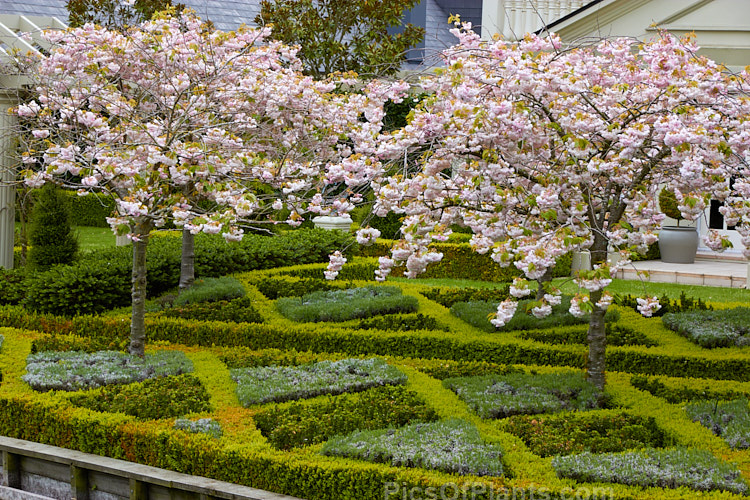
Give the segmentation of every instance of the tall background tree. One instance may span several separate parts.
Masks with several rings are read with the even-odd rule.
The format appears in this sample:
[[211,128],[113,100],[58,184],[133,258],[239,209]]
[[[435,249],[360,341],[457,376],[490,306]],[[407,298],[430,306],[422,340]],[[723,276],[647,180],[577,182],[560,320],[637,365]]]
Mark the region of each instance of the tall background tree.
[[[101,192],[115,198],[117,214],[108,220],[115,232],[129,235],[133,242],[132,307],[130,353],[143,356],[145,339],[146,248],[151,231],[169,221],[191,232],[221,233],[228,241],[242,238],[241,219],[253,216],[256,223],[276,224],[275,215],[284,208],[290,214],[287,223],[298,224],[304,210],[327,211],[328,184],[337,183],[341,172],[366,166],[354,146],[359,143],[368,149],[381,126],[383,95],[345,94],[337,91],[338,82],[318,81],[302,74],[294,49],[267,39],[271,30],[242,28],[229,34],[213,30],[188,12],[175,17],[164,15],[121,32],[90,26],[45,34],[55,47],[39,61],[34,89],[37,97],[19,106],[16,112],[34,139],[21,159],[27,166],[26,183],[35,188],[51,181],[80,193]],[[349,206],[338,202],[333,210],[344,210]],[[337,186],[337,197],[347,190]],[[371,120],[361,121],[362,112]]]
[[[380,278],[387,275],[393,265],[406,265],[408,276],[415,276],[442,256],[429,248],[432,241],[445,238],[454,223],[472,228],[472,246],[479,253],[489,252],[499,264],[517,266],[529,280],[540,279],[562,254],[573,251],[590,251],[593,269],[576,275],[579,291],[571,301],[571,314],[589,314],[587,376],[599,387],[605,386],[605,312],[613,298],[605,289],[620,266],[626,265],[633,252],[643,251],[658,238],[656,233],[664,216],[656,202],[659,189],[665,184],[675,191],[679,209],[686,219],[697,219],[712,198],[729,202],[725,210],[750,245],[750,189],[745,158],[750,147],[750,109],[748,75],[729,76],[714,62],[695,55],[697,47],[688,40],[679,40],[665,33],[643,45],[631,39],[603,40],[594,46],[563,49],[558,38],[529,35],[517,44],[504,41],[483,42],[471,30],[455,29],[460,43],[444,53],[446,68],[423,79],[421,86],[431,93],[410,116],[409,125],[390,134],[379,149],[378,158],[392,162],[374,182],[377,214],[396,212],[405,218],[391,258],[381,258]],[[549,288],[531,306],[531,313],[543,318],[560,299],[560,291]],[[512,299],[501,303],[493,323],[502,327],[514,314],[518,304]],[[655,296],[639,299],[641,313],[648,316],[659,306]],[[530,294],[529,283],[521,278],[510,289],[515,298]],[[706,243],[719,250],[729,244],[713,232]],[[620,264],[608,263],[608,250],[620,251]]]
[[28,254],[28,264],[34,269],[43,270],[57,264],[68,264],[73,261],[78,250],[78,241],[71,224],[70,214],[63,197],[55,185],[47,185],[39,191],[32,213],[29,240],[31,247]]
[[68,24],[72,27],[80,27],[87,23],[94,23],[109,29],[120,29],[138,24],[149,19],[157,12],[175,8],[178,12],[185,8],[183,4],[173,4],[171,0],[67,0],[66,7],[69,13]]
[[[254,20],[260,25],[273,25],[273,37],[286,43],[300,45],[299,57],[303,63],[305,72],[318,78],[337,72],[354,71],[364,77],[392,75],[397,72],[405,60],[409,49],[420,43],[424,36],[424,29],[410,24],[403,25],[405,12],[418,4],[418,0],[265,0],[261,4],[261,12]],[[400,32],[395,29],[401,27]]]

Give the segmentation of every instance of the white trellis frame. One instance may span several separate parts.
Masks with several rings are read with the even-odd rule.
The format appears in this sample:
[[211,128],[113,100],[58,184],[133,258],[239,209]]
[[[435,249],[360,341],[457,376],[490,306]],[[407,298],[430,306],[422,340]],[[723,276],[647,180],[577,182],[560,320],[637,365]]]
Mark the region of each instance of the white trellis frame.
[[[13,268],[13,258],[15,211],[15,168],[16,156],[12,152],[15,142],[16,119],[7,111],[17,104],[18,96],[23,94],[26,81],[23,76],[3,70],[0,74],[0,248],[0,267]],[[15,53],[26,54],[30,52],[37,53],[48,48],[49,44],[40,36],[43,29],[66,29],[66,25],[56,18],[0,14],[0,66],[6,67],[11,61]]]

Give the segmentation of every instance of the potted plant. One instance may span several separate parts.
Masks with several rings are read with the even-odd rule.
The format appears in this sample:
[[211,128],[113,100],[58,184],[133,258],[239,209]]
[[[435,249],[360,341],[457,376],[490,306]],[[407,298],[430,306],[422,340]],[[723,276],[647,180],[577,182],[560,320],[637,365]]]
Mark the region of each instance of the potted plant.
[[663,188],[659,195],[659,203],[661,211],[667,216],[677,221],[677,226],[663,226],[659,234],[659,248],[661,255],[661,261],[669,263],[694,263],[699,241],[699,237],[696,228],[692,227],[680,226],[680,221],[684,219],[678,207],[676,196],[673,190],[668,188]]

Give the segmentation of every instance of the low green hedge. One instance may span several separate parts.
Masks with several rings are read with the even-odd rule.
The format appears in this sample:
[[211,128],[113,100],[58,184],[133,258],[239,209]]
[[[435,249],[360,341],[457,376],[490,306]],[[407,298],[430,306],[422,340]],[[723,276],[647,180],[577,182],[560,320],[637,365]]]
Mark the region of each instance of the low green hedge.
[[[128,305],[130,301],[132,258],[132,247],[116,247],[85,254],[77,263],[69,266],[58,266],[45,272],[29,274],[21,285],[26,294],[21,302],[31,310],[72,316],[78,314],[93,314]],[[304,263],[327,262],[329,253],[347,246],[353,237],[336,231],[317,229],[291,231],[276,237],[247,235],[239,243],[228,243],[218,235],[195,235],[195,277],[216,277],[238,272]],[[181,246],[180,237],[153,237],[147,248],[148,273],[147,278],[147,290],[149,297],[157,296],[177,286],[179,281]],[[13,299],[1,303],[19,302],[15,295],[8,295]]]
[[[219,322],[198,322],[169,318],[146,318],[147,336],[150,341],[165,341],[191,345],[251,346],[257,349],[271,348],[304,351],[345,353],[352,355],[388,355],[468,361],[483,361],[501,364],[531,364],[584,368],[586,361],[586,349],[578,345],[548,345],[517,339],[511,335],[484,335],[448,332],[404,332],[340,329],[327,324],[307,325],[303,328],[287,325],[257,324],[231,324]],[[607,351],[607,369],[637,374],[662,375],[729,380],[750,381],[750,357],[732,352],[710,356],[705,356],[681,346],[665,345],[654,348],[636,346],[610,347]],[[100,344],[126,345],[130,323],[124,318],[81,316],[68,319],[49,315],[30,313],[17,306],[0,306],[0,325],[65,334],[77,334],[91,337]],[[633,324],[628,315],[626,325],[645,333],[653,323],[638,317]],[[651,339],[654,335],[650,330],[647,334]]]
[[280,450],[320,443],[336,435],[349,433],[358,430],[398,427],[417,421],[427,422],[437,420],[437,414],[422,399],[400,386],[387,386],[374,388],[357,394],[346,394],[338,396],[332,396],[261,409],[253,417],[255,424],[272,445]]
[[513,416],[503,423],[503,429],[521,438],[533,452],[543,457],[586,452],[597,453],[618,452],[646,447],[662,447],[669,443],[669,437],[656,423],[653,417],[646,418],[616,410],[536,416]]
[[[443,258],[438,262],[429,265],[424,273],[419,276],[425,278],[458,278],[472,280],[499,282],[510,282],[516,277],[521,276],[521,271],[514,266],[502,267],[492,259],[490,253],[480,254],[473,250],[469,243],[432,243],[430,247],[443,254]],[[374,245],[360,248],[360,255],[374,257],[389,255],[394,241],[388,240],[378,240]],[[553,277],[567,277],[571,275],[572,254],[566,254],[558,259],[556,265],[552,270]],[[395,267],[392,272],[392,276],[403,276],[403,267]]]
[[710,383],[705,381],[693,380],[687,381],[683,379],[678,383],[667,384],[661,377],[651,377],[643,375],[634,375],[631,379],[632,386],[638,389],[648,392],[653,395],[663,399],[672,404],[678,404],[693,401],[705,401],[730,400],[750,396],[750,392],[741,391],[733,389],[717,389],[715,383]]
[[[459,476],[432,471],[366,463],[362,461],[318,456],[319,445],[308,446],[289,452],[275,451],[256,429],[252,420],[253,410],[236,409],[226,398],[232,394],[228,369],[223,375],[218,359],[222,354],[231,359],[251,358],[249,349],[222,347],[185,350],[196,366],[196,375],[208,389],[217,408],[216,415],[225,431],[220,439],[173,429],[171,421],[138,421],[133,417],[117,414],[104,414],[73,406],[58,394],[36,395],[18,379],[23,372],[23,361],[37,333],[2,330],[7,342],[0,354],[0,368],[6,376],[0,390],[0,434],[133,461],[315,500],[372,500],[384,498],[385,485],[390,500],[403,499],[403,492],[413,491],[426,497],[450,485],[446,494],[462,498],[462,487],[470,499],[473,491],[481,491],[473,498],[485,500],[501,498],[504,493],[518,497],[585,498],[592,495],[619,500],[692,500],[698,494],[685,488],[674,489],[642,488],[611,484],[577,483],[557,478],[547,459],[542,459],[531,453],[520,439],[499,430],[498,423],[471,418],[465,405],[439,382],[419,372],[454,370],[516,369],[484,362],[473,363],[445,360],[405,359],[395,362],[409,377],[406,388],[430,403],[442,419],[454,416],[467,419],[475,425],[484,441],[500,445],[504,451],[503,464],[510,477]],[[747,467],[745,452],[732,452],[721,440],[699,425],[692,424],[682,409],[631,387],[627,375],[609,372],[608,391],[612,391],[614,402],[635,415],[655,418],[658,426],[675,438],[678,444],[710,450],[717,457],[725,461],[739,460],[745,474]],[[329,358],[330,354],[298,353],[267,350],[256,354],[272,361],[286,359],[294,364],[304,358]],[[701,493],[703,499],[728,500],[741,497],[721,492]],[[735,386],[747,391],[750,384],[714,381],[722,389]],[[571,370],[535,367],[539,373],[565,373]]]
[[262,323],[263,319],[253,304],[253,300],[248,297],[243,297],[232,300],[222,300],[214,302],[205,302],[169,308],[153,314],[156,317],[162,316],[172,318],[179,318],[200,321],[217,321],[241,323],[243,322],[252,323]]
[[187,374],[177,376],[148,379],[139,383],[123,385],[106,386],[79,394],[70,395],[69,399],[73,405],[90,409],[95,411],[130,415],[142,420],[153,420],[177,417],[193,413],[198,413],[210,411],[209,396],[206,390],[195,376]]

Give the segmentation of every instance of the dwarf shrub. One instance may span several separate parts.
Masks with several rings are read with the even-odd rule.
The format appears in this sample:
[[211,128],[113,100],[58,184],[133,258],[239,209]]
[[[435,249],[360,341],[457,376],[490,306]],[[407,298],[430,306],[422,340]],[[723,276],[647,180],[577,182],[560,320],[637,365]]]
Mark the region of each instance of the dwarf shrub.
[[508,432],[521,438],[532,452],[543,457],[585,452],[597,453],[616,452],[647,447],[663,447],[667,439],[666,433],[658,427],[653,417],[644,417],[622,413],[608,414],[565,413],[547,416],[535,416],[519,415],[510,417],[503,427]]
[[348,457],[390,464],[396,466],[419,467],[460,474],[472,474],[480,476],[501,476],[504,472],[502,460],[503,449],[495,444],[487,444],[481,438],[476,428],[467,422],[455,419],[430,423],[418,423],[399,428],[370,431],[357,431],[351,434],[330,439],[321,449],[321,453],[325,455]]
[[675,331],[701,346],[708,348],[750,345],[750,308],[739,307],[733,309],[717,311],[690,311],[665,314],[662,319],[665,326]]
[[177,417],[192,413],[211,411],[211,407],[207,391],[196,377],[188,374],[177,376],[143,380],[143,382],[124,385],[108,386],[81,394],[72,395],[68,398],[74,405],[101,412],[122,413],[144,420],[151,420]]
[[237,383],[237,393],[241,403],[245,406],[270,402],[278,402],[309,398],[323,394],[338,394],[346,392],[355,392],[382,385],[398,385],[406,383],[406,376],[398,369],[377,358],[365,359],[347,359],[335,361],[323,361],[299,367],[278,367],[274,366],[231,370],[232,377]]
[[[570,325],[587,324],[589,320],[588,316],[578,317],[574,316],[568,312],[570,305],[570,296],[564,296],[560,305],[552,306],[552,312],[549,316],[542,318],[537,318],[525,310],[530,307],[533,301],[525,300],[519,302],[516,312],[512,319],[499,329],[490,322],[490,316],[497,312],[498,302],[479,301],[457,302],[450,309],[452,314],[475,327],[487,332],[541,329]],[[607,322],[613,322],[619,318],[619,314],[613,310],[609,310],[605,317]]]
[[272,445],[280,449],[288,449],[322,442],[336,435],[345,434],[358,430],[366,430],[405,425],[414,421],[428,422],[437,420],[437,414],[421,398],[399,386],[387,386],[370,389],[357,394],[345,394],[338,396],[330,396],[325,400],[312,400],[308,402],[298,402],[261,410],[253,416],[254,423]]
[[246,292],[242,284],[236,279],[230,276],[215,278],[205,278],[196,280],[191,287],[181,292],[174,302],[175,307],[204,302],[226,301],[245,296]]
[[210,418],[205,418],[196,420],[192,420],[181,418],[175,420],[174,428],[178,430],[183,430],[192,433],[201,433],[217,439],[221,438],[223,433],[220,423]]
[[409,312],[416,312],[418,305],[417,298],[409,296],[403,296],[399,287],[368,286],[360,288],[314,292],[300,297],[287,297],[276,300],[276,306],[280,313],[291,320],[301,322],[312,322],[329,321],[338,322],[374,316],[380,314],[389,314]]
[[559,476],[586,482],[610,482],[649,487],[675,488],[684,486],[700,491],[724,490],[743,495],[748,493],[748,487],[735,466],[719,460],[708,451],[702,450],[678,448],[674,449],[646,449],[638,451],[618,454],[601,454],[585,453],[574,455],[553,457],[552,464]]
[[604,403],[604,395],[579,373],[556,373],[540,374],[510,373],[502,376],[494,375],[452,378],[443,381],[444,386],[452,390],[480,416],[484,418],[502,418],[519,414],[551,413],[566,410],[584,411],[599,408]]
[[718,436],[722,437],[732,449],[745,449],[750,448],[750,410],[747,397],[731,401],[724,402],[714,401],[703,401],[690,404],[684,408],[693,421],[699,422]]
[[121,384],[142,381],[148,378],[161,377],[180,374],[192,371],[192,364],[181,351],[161,351],[141,358],[120,352],[106,351],[91,353],[84,353],[75,351],[63,352],[47,351],[29,355],[27,359],[27,373],[21,378],[33,388],[40,391],[56,390],[73,391],[113,384]]

